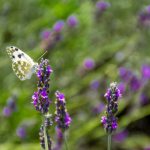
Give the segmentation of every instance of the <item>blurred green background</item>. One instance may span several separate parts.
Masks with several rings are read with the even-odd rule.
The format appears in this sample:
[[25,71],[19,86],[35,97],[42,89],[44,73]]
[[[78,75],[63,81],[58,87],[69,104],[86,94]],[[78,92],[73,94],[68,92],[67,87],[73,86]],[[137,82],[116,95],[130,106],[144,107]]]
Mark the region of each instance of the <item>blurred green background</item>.
[[[53,70],[50,83],[50,97],[52,101],[50,108],[50,113],[54,113],[55,109],[55,102],[54,91],[59,90],[65,94],[67,102],[68,111],[73,119],[67,135],[69,148],[71,150],[106,150],[107,136],[100,122],[100,117],[105,113],[104,109],[96,111],[98,105],[106,103],[104,96],[107,88],[112,81],[122,82],[119,72],[119,67],[125,67],[130,69],[137,77],[141,79],[141,65],[150,63],[150,19],[145,23],[139,21],[139,14],[144,8],[150,4],[150,0],[106,0],[110,5],[104,10],[100,10],[96,5],[98,1],[94,0],[56,0],[52,1],[44,0],[8,0],[10,1],[0,0],[0,43],[1,47],[0,60],[0,100],[0,107],[1,111],[0,122],[0,149],[3,150],[40,150],[40,147],[38,134],[41,123],[41,114],[35,110],[32,103],[31,97],[36,88],[36,76],[34,75],[30,80],[20,81],[15,75],[11,67],[11,62],[5,50],[6,46],[16,46],[22,50],[30,56],[36,61],[45,52],[44,48],[48,51],[44,57],[48,59]],[[122,139],[113,138],[113,150],[142,150],[150,145],[150,101],[149,97],[146,105],[141,105],[140,100],[140,96],[142,92],[149,93],[149,84],[147,83],[136,91],[131,91],[128,86],[128,82],[126,82],[126,89],[119,103],[118,124],[118,128],[115,134],[123,132],[126,132]],[[8,104],[8,99],[12,99],[15,94],[16,106],[15,110],[8,116],[4,113],[4,109]],[[64,22],[63,29],[58,32],[54,32],[54,27],[60,20]],[[25,137],[21,138],[16,134],[19,127],[25,127]],[[55,129],[55,125],[50,129],[50,133],[54,146],[56,141]],[[76,16],[75,25],[69,25],[68,16]],[[43,38],[45,31],[51,32],[50,38]],[[142,85],[146,80],[140,80]]]

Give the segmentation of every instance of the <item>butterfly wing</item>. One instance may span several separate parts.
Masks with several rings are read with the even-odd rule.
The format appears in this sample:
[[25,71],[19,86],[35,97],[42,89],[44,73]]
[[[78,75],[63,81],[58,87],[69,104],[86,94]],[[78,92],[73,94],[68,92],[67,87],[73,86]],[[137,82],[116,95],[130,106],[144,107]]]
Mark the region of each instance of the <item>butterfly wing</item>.
[[33,60],[26,54],[22,51],[16,47],[12,46],[8,47],[7,46],[6,50],[12,61],[12,68],[15,73],[20,80],[23,80],[30,79],[32,75],[36,70],[35,70],[38,64],[33,62]]

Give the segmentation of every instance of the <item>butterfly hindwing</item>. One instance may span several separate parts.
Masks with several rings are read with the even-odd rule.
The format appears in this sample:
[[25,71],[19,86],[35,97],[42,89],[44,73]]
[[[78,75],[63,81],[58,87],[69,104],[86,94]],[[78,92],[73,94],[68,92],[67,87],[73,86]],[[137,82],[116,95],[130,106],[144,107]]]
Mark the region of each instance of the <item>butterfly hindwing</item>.
[[26,54],[22,51],[16,47],[12,46],[8,47],[7,46],[6,50],[12,61],[12,68],[15,73],[20,80],[23,80],[30,79],[32,75],[35,71],[35,68],[39,65],[36,63],[34,63],[32,59]]

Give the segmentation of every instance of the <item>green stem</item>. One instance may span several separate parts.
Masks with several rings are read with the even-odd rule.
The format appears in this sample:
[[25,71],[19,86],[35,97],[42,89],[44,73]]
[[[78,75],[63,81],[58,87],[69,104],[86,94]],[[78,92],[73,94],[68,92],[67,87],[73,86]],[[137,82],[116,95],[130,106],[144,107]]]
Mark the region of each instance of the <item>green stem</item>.
[[68,150],[67,138],[66,137],[66,132],[64,130],[64,139],[65,145],[65,149]]
[[45,150],[48,150],[48,143],[47,134],[47,130],[45,124],[45,116],[44,118],[43,124],[44,132],[44,136],[45,146]]
[[107,150],[111,150],[111,134],[108,134],[108,141]]

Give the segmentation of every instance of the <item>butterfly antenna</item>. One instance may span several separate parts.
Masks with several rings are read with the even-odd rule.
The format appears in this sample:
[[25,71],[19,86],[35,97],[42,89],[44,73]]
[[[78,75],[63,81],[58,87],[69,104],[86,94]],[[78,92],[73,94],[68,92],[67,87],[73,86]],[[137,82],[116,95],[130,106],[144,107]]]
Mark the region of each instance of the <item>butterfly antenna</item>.
[[45,51],[38,59],[37,61],[38,61],[49,51]]

